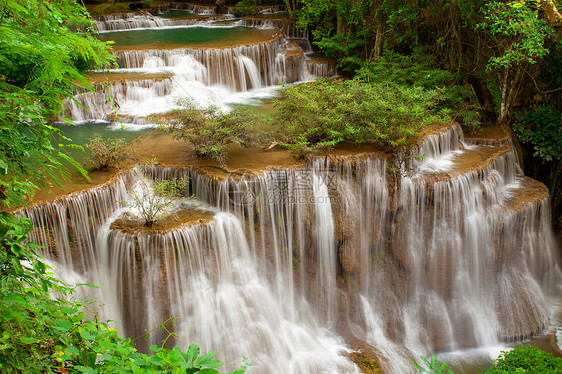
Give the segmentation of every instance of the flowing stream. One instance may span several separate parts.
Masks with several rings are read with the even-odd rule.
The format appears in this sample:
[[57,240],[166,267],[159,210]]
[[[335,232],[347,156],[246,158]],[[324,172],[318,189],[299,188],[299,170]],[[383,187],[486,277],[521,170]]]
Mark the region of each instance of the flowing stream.
[[[549,197],[545,186],[524,176],[512,143],[484,144],[465,138],[459,126],[454,124],[424,139],[418,146],[391,159],[375,154],[309,159],[304,166],[219,178],[199,168],[139,167],[102,186],[51,202],[20,209],[18,214],[28,216],[36,226],[31,239],[44,246],[43,254],[63,281],[96,283],[100,288],[82,290],[100,301],[100,310],[125,336],[136,337],[173,317],[176,344],[184,349],[192,342],[199,343],[204,351],[213,349],[230,370],[238,367],[245,356],[252,365],[248,373],[359,373],[348,353],[357,349],[374,354],[385,373],[413,373],[412,360],[439,351],[442,358],[475,357],[487,361],[503,347],[551,329],[554,316],[559,315],[562,278],[559,263],[560,255],[551,230]],[[189,97],[203,104],[213,103],[223,106],[273,94],[279,82],[296,82],[334,74],[333,67],[313,68],[321,63],[310,61],[299,43],[286,39],[292,33],[273,29],[275,17],[244,21],[246,25],[263,27],[267,40],[255,40],[257,30],[193,16],[197,9],[183,9],[186,15],[166,18],[155,15],[121,15],[98,20],[98,30],[118,30],[123,36],[116,52],[121,69],[106,74],[122,74],[105,89],[120,103],[116,113],[133,126],[150,126],[148,116],[174,107],[178,98]],[[189,183],[170,215],[192,217],[164,232],[129,232],[120,225],[124,213],[134,216],[129,189],[143,181],[167,179],[187,176]],[[128,47],[126,32],[150,32],[177,37],[176,33],[197,33],[214,38],[205,28],[221,27],[220,32],[248,33],[251,42],[218,48],[192,47],[184,38],[170,49]],[[76,93],[77,103],[68,101],[68,114],[75,120],[107,120],[112,112],[102,94]],[[139,348],[159,343],[166,335],[158,329]],[[291,48],[299,48],[300,54],[285,54]],[[163,75],[144,79],[142,73]]]

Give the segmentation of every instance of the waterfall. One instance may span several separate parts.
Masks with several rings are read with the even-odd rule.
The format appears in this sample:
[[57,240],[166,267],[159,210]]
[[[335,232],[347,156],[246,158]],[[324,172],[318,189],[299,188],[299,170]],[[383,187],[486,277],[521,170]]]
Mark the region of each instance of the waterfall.
[[123,14],[117,14],[99,17],[95,21],[95,29],[100,32],[141,29],[148,28],[168,27],[179,26],[204,25],[208,25],[220,20],[232,19],[233,15],[224,15],[202,18],[177,19],[154,16],[149,13],[144,13],[140,14],[134,13],[125,13]]
[[[182,48],[180,44],[171,44],[175,49],[147,49],[115,50],[119,71],[108,65],[106,72],[107,84],[96,92],[78,92],[66,102],[65,117],[81,123],[98,120],[154,126],[155,118],[170,110],[178,108],[178,103],[186,97],[202,107],[213,105],[229,111],[233,104],[255,103],[257,100],[274,97],[280,84],[309,81],[322,77],[336,76],[336,67],[333,61],[310,56],[304,53],[312,50],[307,33],[295,28],[295,22],[286,17],[286,13],[275,15],[283,7],[275,6],[257,7],[258,15],[231,22],[226,28],[242,25],[249,27],[274,29],[279,31],[268,33],[261,32],[261,41],[253,41],[246,44],[215,48],[203,47]],[[131,30],[202,27],[225,28],[219,21],[232,18],[240,11],[236,8],[228,8],[225,15],[215,15],[215,7],[184,3],[171,3],[150,8],[150,12],[113,14],[97,17],[95,27],[101,33],[121,31],[125,41]],[[173,11],[169,18],[163,13]],[[184,10],[185,15],[176,16]]]
[[267,29],[279,29],[287,39],[288,38],[308,39],[309,35],[308,30],[301,30],[296,27],[296,22],[292,20],[287,17],[283,18],[261,18],[258,16],[249,16],[243,18],[240,22],[240,24],[245,26],[252,27]]
[[336,294],[336,254],[334,222],[328,188],[325,178],[327,177],[325,171],[320,171],[315,168],[312,174],[312,185],[314,201],[315,217],[316,224],[313,235],[317,246],[318,288],[326,295],[322,295],[325,301],[320,303],[325,310],[321,310],[319,314],[325,316],[329,325],[333,323],[334,319],[335,305],[334,298]]
[[[137,173],[130,173],[102,188],[68,197],[65,204],[54,203],[21,211],[36,223],[42,223],[30,238],[46,246],[44,250],[50,262],[58,264],[64,258],[67,262],[53,268],[63,274],[71,272],[81,274],[73,277],[100,286],[99,293],[95,294],[103,303],[102,309],[103,315],[115,321],[120,333],[133,337],[140,336],[147,327],[154,327],[173,316],[175,331],[181,340],[175,343],[185,350],[190,342],[198,342],[204,350],[213,349],[221,353],[221,359],[233,366],[237,365],[242,356],[252,354],[252,368],[259,372],[278,373],[357,373],[355,366],[341,354],[348,351],[342,339],[322,327],[306,301],[300,298],[299,309],[274,289],[275,285],[269,282],[268,272],[260,266],[259,255],[251,250],[240,220],[233,214],[219,211],[207,205],[187,201],[182,207],[202,209],[212,213],[212,221],[184,225],[167,233],[129,234],[121,231],[115,221],[125,212],[128,198],[124,185],[145,178]],[[150,335],[149,342],[139,341],[138,347],[145,349],[151,344],[157,344],[166,336],[162,330]],[[86,245],[79,250],[89,255],[88,261],[75,261],[75,243],[81,243],[86,236]],[[89,209],[95,209],[92,221],[87,221]],[[72,227],[64,226],[67,216],[71,217]],[[56,240],[53,244],[51,238],[66,237],[67,241]]]
[[[286,52],[287,44],[285,40],[279,37],[267,42],[220,49],[191,49],[116,51],[121,70],[108,70],[106,74],[109,81],[106,87],[95,92],[78,93],[66,101],[65,116],[75,121],[100,120],[112,120],[116,118],[122,122],[133,122],[141,125],[153,122],[145,117],[155,114],[160,114],[177,107],[178,100],[187,97],[204,106],[212,103],[224,107],[236,92],[245,92],[251,90],[258,94],[261,89],[274,87],[282,82],[306,81],[335,74],[335,66],[325,63],[307,62],[301,51],[296,54]],[[144,79],[142,74],[163,75],[163,79]],[[122,74],[117,77],[123,80],[111,80],[112,74]],[[132,79],[127,79],[127,74],[137,75]]]
[[110,116],[118,112],[122,115],[127,116],[147,116],[154,113],[164,112],[175,104],[172,94],[174,87],[171,78],[156,79],[129,80],[114,82],[107,87],[98,87],[96,91],[76,94],[70,99],[66,99],[65,110],[65,116],[71,118],[75,121],[98,120],[108,120]]
[[[279,82],[275,79],[276,71],[275,59],[284,41],[278,38],[268,42],[218,49],[192,49],[154,50],[120,51],[115,52],[118,62],[122,69],[147,69],[171,67],[183,68],[183,66],[175,64],[178,56],[189,56],[203,65],[209,72],[205,85],[222,85],[234,90],[240,90],[240,79],[246,79],[242,77],[237,77],[239,60],[239,56],[243,56],[251,60],[261,74],[262,85],[273,85]],[[153,62],[158,61],[157,65]]]
[[[239,76],[245,78],[240,80],[241,87],[241,91],[245,91],[251,88],[261,88],[261,79],[259,70],[251,59],[243,55],[239,57],[238,67],[239,65]],[[246,84],[249,80],[249,86]]]
[[123,13],[125,14],[118,14],[107,16],[100,18],[95,21],[95,29],[100,32],[107,31],[125,30],[141,28],[161,27],[168,26],[193,24],[193,20],[185,20],[177,21],[153,16],[149,14]]
[[[214,168],[188,168],[142,167],[142,174],[154,179],[190,178],[183,209],[205,210],[212,219],[189,221],[164,233],[127,233],[114,224],[123,210],[128,196],[125,187],[142,177],[134,173],[126,174],[107,185],[57,201],[19,210],[35,224],[31,239],[44,246],[42,254],[63,271],[101,286],[98,296],[105,303],[104,315],[118,322],[125,334],[133,337],[173,316],[181,346],[196,341],[205,349],[214,349],[230,364],[236,365],[241,356],[248,356],[258,372],[286,373],[353,372],[357,370],[343,354],[349,349],[344,341],[358,341],[375,352],[385,373],[413,373],[410,363],[421,355],[479,347],[494,347],[506,341],[520,341],[548,327],[552,299],[562,279],[556,245],[550,228],[549,199],[546,186],[522,175],[514,150],[508,145],[468,145],[456,124],[429,136],[410,152],[401,153],[394,161],[376,154],[310,159],[305,166],[256,172],[245,170],[227,171]],[[155,332],[148,344],[158,342],[162,335]],[[426,155],[422,160],[408,156],[422,153]],[[403,169],[388,167],[402,162]]]

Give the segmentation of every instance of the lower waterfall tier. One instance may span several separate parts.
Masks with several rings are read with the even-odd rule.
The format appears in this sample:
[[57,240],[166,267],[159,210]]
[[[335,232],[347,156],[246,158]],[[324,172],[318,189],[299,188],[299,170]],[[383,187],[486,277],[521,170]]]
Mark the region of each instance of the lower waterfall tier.
[[[412,373],[411,360],[437,352],[489,347],[527,338],[548,328],[553,296],[559,294],[562,281],[559,252],[551,231],[548,192],[543,185],[522,175],[517,158],[507,142],[502,146],[466,146],[456,125],[428,138],[414,149],[430,156],[401,171],[404,162],[375,154],[311,159],[303,166],[237,174],[216,168],[170,168],[149,165],[104,187],[51,203],[22,209],[19,214],[29,217],[37,227],[31,239],[45,247],[43,255],[59,267],[101,287],[97,297],[104,302],[106,317],[113,319],[127,336],[134,337],[172,317],[182,344],[196,342],[219,353],[219,358],[235,366],[246,355],[259,373],[352,373],[358,370],[345,355],[350,344],[368,347],[385,373]],[[184,177],[190,181],[184,193],[190,203],[206,207],[204,216],[190,215],[170,230],[155,232],[123,229],[121,214],[130,197],[126,187],[143,176],[156,180]],[[430,165],[453,165],[450,173]],[[481,160],[469,168],[465,159]],[[156,332],[148,344],[160,341]]]

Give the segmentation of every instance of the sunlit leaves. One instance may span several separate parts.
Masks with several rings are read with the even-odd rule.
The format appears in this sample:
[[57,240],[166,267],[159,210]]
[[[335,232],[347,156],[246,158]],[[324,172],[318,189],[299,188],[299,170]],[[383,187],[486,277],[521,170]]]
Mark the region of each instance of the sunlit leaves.
[[548,54],[548,50],[545,45],[546,39],[554,34],[545,20],[539,18],[535,5],[535,1],[516,2],[508,5],[498,1],[493,1],[486,4],[485,21],[480,26],[489,31],[501,48],[501,52],[490,58],[488,68],[492,69],[499,68],[509,68],[522,63],[536,63],[541,58]]
[[78,84],[89,89],[89,83],[81,73],[85,69],[99,67],[108,63],[112,60],[104,45],[87,32],[92,24],[83,7],[76,4],[75,0],[58,0],[51,2],[36,0],[0,0],[0,156],[3,171],[0,175],[0,185],[9,187],[0,197],[0,202],[7,204],[20,204],[39,185],[44,185],[51,181],[59,183],[61,175],[65,177],[64,163],[73,165],[83,172],[78,164],[71,160],[64,146],[53,146],[53,141],[58,132],[56,128],[46,125],[61,115],[63,99],[71,94]]

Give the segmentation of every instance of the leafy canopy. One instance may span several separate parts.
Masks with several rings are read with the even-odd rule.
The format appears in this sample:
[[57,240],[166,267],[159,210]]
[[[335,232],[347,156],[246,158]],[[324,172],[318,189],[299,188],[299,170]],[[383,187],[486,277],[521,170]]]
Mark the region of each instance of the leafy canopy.
[[0,0],[0,184],[4,203],[20,203],[39,185],[43,185],[53,180],[59,184],[60,175],[66,174],[63,162],[69,162],[81,170],[80,166],[67,154],[68,145],[64,147],[59,130],[48,124],[59,117],[62,112],[62,99],[69,96],[77,85],[90,89],[90,84],[82,74],[84,70],[109,64],[114,59],[108,52],[108,45],[97,40],[88,32],[93,26],[84,9],[73,0],[42,1],[38,0]]
[[518,2],[514,2],[507,5],[499,1],[492,1],[486,4],[484,21],[479,26],[489,31],[491,41],[499,47],[496,54],[490,57],[487,67],[491,69],[510,68],[517,64],[526,63],[534,64],[540,59],[546,56],[549,51],[546,47],[545,42],[547,38],[553,35],[553,31],[545,20],[539,17],[538,8],[540,1],[536,0],[525,0]]

